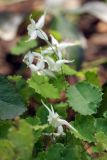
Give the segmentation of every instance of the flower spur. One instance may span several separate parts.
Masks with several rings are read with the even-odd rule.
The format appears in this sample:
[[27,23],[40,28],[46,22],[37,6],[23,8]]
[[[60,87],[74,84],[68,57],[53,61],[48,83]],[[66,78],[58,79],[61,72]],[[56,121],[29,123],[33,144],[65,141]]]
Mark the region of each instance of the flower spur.
[[44,106],[48,111],[49,112],[48,119],[49,124],[52,125],[56,130],[57,128],[57,133],[54,133],[55,136],[65,135],[63,127],[64,125],[68,128],[73,130],[74,132],[78,132],[77,131],[72,125],[71,127],[71,123],[70,125],[66,120],[59,118],[61,117],[57,114],[59,113],[54,112],[54,110],[52,104],[50,109],[42,100],[42,103]]

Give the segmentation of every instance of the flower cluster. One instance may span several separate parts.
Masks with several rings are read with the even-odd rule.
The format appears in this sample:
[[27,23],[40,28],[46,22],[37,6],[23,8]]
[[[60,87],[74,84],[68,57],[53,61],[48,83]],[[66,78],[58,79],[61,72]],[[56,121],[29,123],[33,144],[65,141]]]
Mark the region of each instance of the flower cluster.
[[54,112],[54,110],[52,104],[50,109],[42,100],[42,103],[44,106],[48,111],[49,112],[48,119],[49,124],[51,124],[56,130],[57,128],[57,133],[54,133],[55,136],[65,135],[64,131],[63,126],[65,126],[70,129],[71,129],[75,132],[79,132],[65,120],[60,118],[61,117],[57,114],[59,113]]
[[[28,34],[30,38],[27,40],[30,41],[36,39],[38,37],[46,41],[49,46],[44,50],[41,51],[41,53],[31,52],[30,52],[27,54],[25,56],[23,60],[27,65],[30,68],[31,72],[35,72],[40,75],[46,75],[50,76],[55,77],[55,72],[59,72],[61,70],[61,66],[65,63],[70,63],[73,61],[63,59],[62,56],[62,51],[66,48],[74,45],[77,43],[70,43],[65,42],[59,43],[58,42],[52,35],[50,35],[51,39],[51,42],[49,42],[48,37],[44,31],[41,29],[43,28],[45,23],[45,19],[46,13],[44,13],[37,22],[37,23],[31,18],[30,17],[31,24],[29,24],[27,28],[28,30]],[[50,56],[53,54],[55,54],[57,58],[57,60],[55,60]],[[33,62],[36,61],[36,63]]]

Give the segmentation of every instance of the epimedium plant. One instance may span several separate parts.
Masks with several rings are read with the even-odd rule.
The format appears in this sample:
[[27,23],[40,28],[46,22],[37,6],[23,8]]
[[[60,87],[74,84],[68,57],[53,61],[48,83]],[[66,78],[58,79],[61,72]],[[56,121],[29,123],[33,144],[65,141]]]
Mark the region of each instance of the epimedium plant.
[[[25,43],[29,43],[31,41],[36,39],[37,37],[43,40],[47,43],[48,47],[30,51],[24,56],[23,61],[30,70],[32,75],[26,80],[21,76],[10,76],[8,77],[0,76],[0,146],[0,158],[3,160],[55,160],[59,159],[64,160],[91,160],[95,159],[102,160],[107,160],[107,122],[106,97],[106,89],[104,89],[104,94],[99,84],[95,70],[90,70],[83,72],[78,72],[70,67],[73,62],[74,61],[63,59],[63,52],[67,47],[71,47],[78,44],[78,42],[70,43],[72,42],[63,42],[59,43],[53,35],[47,36],[43,29],[45,22],[46,13],[36,22],[30,17],[31,24],[27,26],[29,38]],[[78,77],[78,82],[72,85],[71,86],[65,78],[72,75]],[[31,117],[28,111],[31,106],[33,106],[36,113]],[[34,107],[32,104],[32,99],[34,100]]]

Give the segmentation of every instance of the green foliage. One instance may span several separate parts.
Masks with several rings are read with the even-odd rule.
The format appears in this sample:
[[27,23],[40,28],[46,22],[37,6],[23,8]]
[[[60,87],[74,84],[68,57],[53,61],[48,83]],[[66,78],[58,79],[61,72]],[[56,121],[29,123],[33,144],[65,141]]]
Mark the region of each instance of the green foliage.
[[65,75],[70,75],[70,76],[78,74],[77,73],[77,72],[69,66],[65,64],[63,64],[62,67],[61,75],[63,73]]
[[0,160],[14,160],[15,159],[14,146],[11,142],[12,141],[6,140],[0,140]]
[[64,151],[63,154],[63,160],[71,160],[69,159],[76,160],[81,160],[79,159],[84,160],[88,160],[88,156],[84,151],[83,147],[79,141],[74,139],[73,138],[73,142],[72,142],[66,146]]
[[101,132],[99,131],[105,132],[103,133],[107,135],[107,119],[101,118],[97,118],[96,121],[95,125],[96,129],[97,132]]
[[20,115],[24,112],[25,112],[26,109],[23,102],[22,101],[20,95],[17,93],[15,87],[14,89],[14,85],[11,84],[6,78],[1,76],[0,79],[0,119],[10,119],[14,118],[19,115]]
[[17,151],[16,160],[30,160],[32,156],[32,152],[34,143],[34,140],[33,131],[30,125],[24,120],[20,120],[18,125],[20,126],[16,127],[12,127],[9,131],[8,135],[8,139],[11,141],[14,146],[16,151]]
[[[55,78],[44,75],[39,75],[33,72],[29,79],[30,74],[25,72],[20,75],[8,76],[8,78],[0,76],[0,142],[0,160],[92,160],[96,159],[101,160],[107,160],[107,92],[107,88],[106,83],[103,87],[103,97],[102,94],[101,88],[97,74],[97,70],[93,69],[86,71],[82,71],[78,72],[71,67],[72,64],[67,65],[65,64],[61,66],[61,71],[57,73]],[[45,43],[37,48],[37,41],[31,41],[25,42],[27,39],[27,37],[22,37],[18,43],[11,50],[12,54],[17,56],[22,55],[31,50],[35,50],[42,55],[42,50],[52,47],[51,42],[47,42],[48,46],[49,47],[45,46]],[[76,33],[75,26],[71,26],[70,23],[66,24],[65,22],[67,22],[66,18],[60,15],[60,19],[58,16],[56,19],[56,23],[52,22],[55,26],[52,27],[60,29],[60,33],[56,31],[57,30],[52,30],[51,32],[57,39],[61,40],[61,32],[63,37],[78,39],[75,34]],[[71,53],[74,51],[73,57],[77,57],[76,65],[79,70],[80,66],[84,57],[81,48],[78,43],[78,46],[71,47],[67,51]],[[27,64],[30,68],[30,60],[35,65],[42,65],[38,62],[44,61],[44,69],[48,69],[50,67],[44,59],[35,56],[33,60],[31,53],[28,57],[28,62]],[[75,76],[78,82],[73,85],[69,86],[69,84],[65,79],[69,76]],[[49,108],[47,109],[41,104],[41,100],[45,101]],[[62,55],[71,60],[72,54]],[[51,58],[57,60],[56,54],[50,54]],[[35,12],[37,18],[42,13]],[[60,134],[62,125],[63,129],[64,135]],[[54,46],[55,50],[60,50],[60,48]],[[71,127],[72,125],[77,131],[72,130]],[[73,28],[73,33],[71,33],[71,27]],[[53,106],[54,112],[52,109],[51,104]],[[78,58],[78,54],[82,58]],[[56,134],[54,133],[59,133],[60,135]],[[26,108],[24,102],[27,106]],[[87,150],[87,145],[89,147]],[[42,70],[42,68],[38,70]],[[25,75],[25,79],[23,78]],[[50,112],[49,107],[51,110]]]
[[107,111],[107,84],[105,84],[102,88],[102,92],[104,93],[102,97],[103,99],[101,104],[99,108],[98,109],[97,115],[98,117],[102,117],[103,114],[105,114],[103,113]]
[[49,149],[45,152],[41,152],[35,160],[42,160],[43,157],[43,160],[60,160],[58,159],[63,160],[81,160],[79,159],[84,160],[88,160],[88,156],[84,151],[83,146],[79,143],[81,142],[77,142],[76,140],[73,140],[73,142],[69,144],[68,143],[65,147],[63,144],[59,143],[58,143],[51,145]]
[[17,46],[13,46],[15,47],[11,48],[11,52],[12,54],[17,56],[23,54],[24,54],[31,49],[37,46],[37,42],[33,40],[28,42],[26,42],[26,41],[28,37],[23,37],[19,40],[21,41],[17,41],[19,42],[15,45]]
[[61,74],[60,76],[58,76],[55,78],[50,80],[50,84],[51,83],[57,88],[59,93],[62,93],[60,92],[65,90],[65,87],[69,86],[67,85],[69,84],[65,81],[64,76],[63,78]]
[[102,99],[102,93],[100,89],[84,81],[82,82],[80,82],[75,85],[69,87],[67,91],[68,102],[70,106],[75,110],[73,111],[76,111],[83,115],[93,115],[91,114],[96,113],[97,109],[98,108],[100,103]]
[[46,158],[48,160],[57,160],[62,159],[62,154],[64,149],[64,145],[59,143],[55,143],[57,144],[52,145],[49,149],[47,153]]
[[95,70],[94,69],[86,72],[85,71],[85,76],[87,81],[92,84],[99,87],[100,85],[99,81],[98,76]]
[[74,123],[74,127],[78,130],[79,134],[75,136],[85,141],[91,142],[95,141],[94,136],[96,130],[95,129],[95,125],[94,127],[95,121],[94,117],[90,116],[86,116],[78,115],[78,117],[77,115]]
[[13,84],[14,82],[15,87],[17,91],[20,95],[23,101],[26,103],[28,102],[31,96],[35,96],[34,90],[29,87],[25,79],[21,76],[17,75],[18,76],[8,76],[8,78]]
[[66,103],[60,103],[55,105],[54,104],[55,111],[61,116],[65,119],[67,118],[67,112],[68,104]]
[[11,123],[7,121],[0,121],[0,139],[2,139],[6,137],[9,129],[11,125]]
[[40,76],[36,74],[33,74],[32,76],[28,81],[29,86],[35,90],[35,92],[46,98],[59,98],[59,92],[58,92],[57,88],[56,88],[51,84],[49,82],[48,78],[44,76]]
[[107,148],[107,135],[102,132],[98,132],[98,134],[97,132],[95,136],[96,138],[97,144],[100,149],[102,148],[102,150],[106,150]]

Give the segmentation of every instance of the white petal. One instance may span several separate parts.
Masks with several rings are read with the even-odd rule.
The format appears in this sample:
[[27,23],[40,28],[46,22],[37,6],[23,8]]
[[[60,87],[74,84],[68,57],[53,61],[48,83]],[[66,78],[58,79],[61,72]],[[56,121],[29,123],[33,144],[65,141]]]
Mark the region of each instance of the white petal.
[[32,64],[33,63],[34,57],[31,51],[30,53],[29,51],[28,56],[29,64]]
[[48,57],[45,58],[48,65],[49,70],[53,70],[54,67],[56,63],[55,62],[52,58]]
[[37,30],[37,36],[42,39],[46,41],[48,41],[48,37],[45,32],[41,30]]
[[72,63],[74,61],[71,61],[63,59],[64,60],[60,60],[56,61],[56,70],[59,71],[61,70],[61,66],[65,63]]
[[61,60],[56,61],[57,66],[58,65],[61,65],[65,63],[71,63],[75,60],[72,60],[72,61],[63,59]]
[[28,40],[28,41],[33,40],[37,38],[37,31],[33,31],[32,33],[28,32],[28,34],[30,37]]
[[32,72],[37,72],[38,70],[39,69],[35,66],[37,65],[31,64],[30,63],[29,68],[30,68]]
[[35,57],[39,57],[39,59],[44,59],[44,58],[41,54],[36,52],[32,52],[32,53]]
[[58,52],[57,50],[56,53],[60,61],[62,58],[62,53],[58,48]]
[[24,62],[28,65],[32,64],[34,58],[34,54],[33,56],[32,52],[29,51],[25,56],[24,55],[23,62]]
[[36,66],[38,69],[39,70],[43,70],[45,66],[45,65],[44,61],[38,61],[36,65]]
[[61,135],[65,135],[64,131],[63,133],[63,128],[61,124],[58,128],[58,134]]
[[51,111],[49,107],[41,100],[41,101],[44,106],[48,111],[51,115]]
[[51,36],[51,40],[52,44],[58,46],[59,44],[57,40],[52,36],[54,35],[49,35]]
[[42,29],[45,23],[45,15],[42,15],[36,24],[36,28],[41,29]]
[[73,43],[61,42],[58,47],[62,50],[68,47],[76,45],[76,43]]
[[[53,54],[53,51],[56,48],[52,46],[52,48],[50,47],[47,48],[47,49],[44,50],[41,52],[42,53],[42,55],[45,55],[45,54]],[[53,48],[53,49],[52,48]]]
[[69,128],[75,131],[76,132],[78,132],[74,127],[70,125],[67,121],[62,119],[58,119],[58,121],[61,125],[65,125]]
[[35,21],[31,18],[30,20],[31,22],[31,24],[34,28],[36,25]]
[[36,24],[34,20],[33,19],[30,20],[31,22],[32,23],[28,25],[27,30],[30,31],[34,31],[36,28]]

